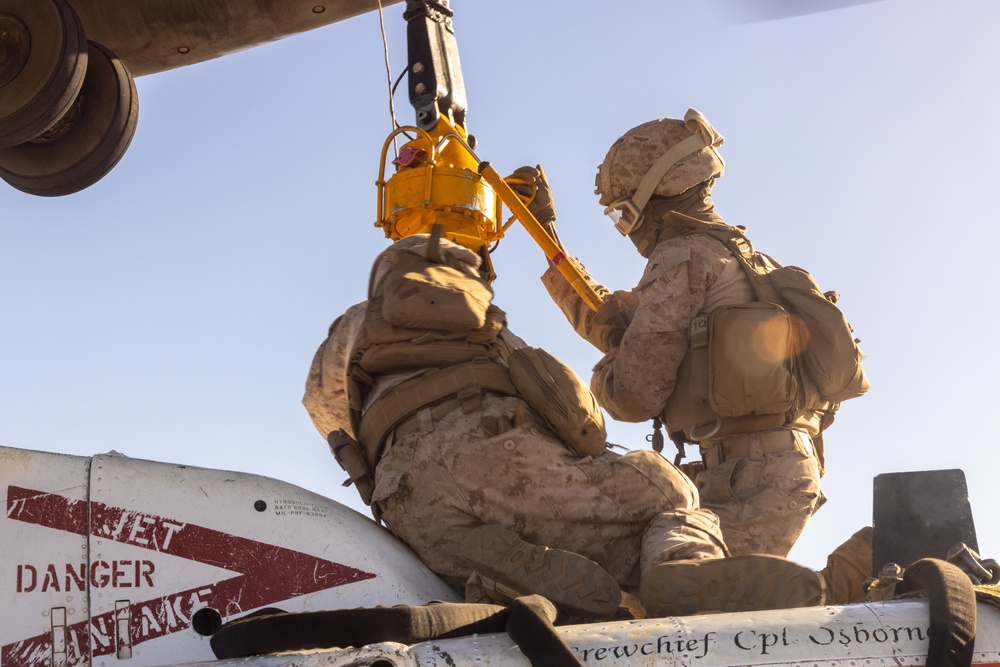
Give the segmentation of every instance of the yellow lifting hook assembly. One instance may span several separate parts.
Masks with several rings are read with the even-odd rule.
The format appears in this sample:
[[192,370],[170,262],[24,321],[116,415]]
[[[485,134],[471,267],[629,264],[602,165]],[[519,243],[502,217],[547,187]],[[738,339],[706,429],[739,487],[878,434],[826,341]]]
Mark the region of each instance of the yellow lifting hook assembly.
[[[432,133],[414,126],[399,127],[385,141],[380,161],[376,226],[382,228],[387,238],[395,240],[417,233],[428,233],[434,224],[442,224],[446,238],[481,254],[489,281],[495,278],[487,248],[503,237],[513,220],[499,226],[503,204],[525,228],[547,257],[594,312],[603,302],[576,266],[531,213],[525,203],[489,162],[480,160],[468,143],[464,131],[441,116]],[[405,144],[393,162],[399,170],[386,181],[385,172],[389,147],[397,136],[407,132],[415,133],[415,138]]]

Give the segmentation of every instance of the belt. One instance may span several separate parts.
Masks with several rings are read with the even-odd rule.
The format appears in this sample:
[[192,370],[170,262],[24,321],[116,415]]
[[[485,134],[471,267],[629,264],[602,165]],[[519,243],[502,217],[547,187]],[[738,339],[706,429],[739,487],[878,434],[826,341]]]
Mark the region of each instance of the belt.
[[749,433],[728,437],[708,447],[701,447],[701,453],[706,469],[713,469],[725,461],[740,458],[748,458],[752,460],[762,460],[764,455],[768,454],[791,451],[802,451],[809,452],[812,448],[811,444],[798,442],[800,437],[809,442],[808,437],[805,433],[786,429],[781,430]]
[[434,423],[452,411],[462,408],[462,402],[456,398],[451,398],[431,406],[424,407],[398,424],[393,430],[393,442],[397,442],[402,439],[415,433],[429,433],[432,429]]
[[[506,367],[494,362],[467,362],[431,372],[407,380],[387,390],[365,409],[361,417],[357,438],[365,451],[369,465],[375,467],[380,456],[382,445],[387,435],[403,423],[420,414],[427,407],[437,408],[443,403],[456,398],[464,407],[467,400],[470,410],[478,406],[482,390],[489,390],[508,395],[517,395]],[[443,416],[444,412],[438,412],[438,416]]]

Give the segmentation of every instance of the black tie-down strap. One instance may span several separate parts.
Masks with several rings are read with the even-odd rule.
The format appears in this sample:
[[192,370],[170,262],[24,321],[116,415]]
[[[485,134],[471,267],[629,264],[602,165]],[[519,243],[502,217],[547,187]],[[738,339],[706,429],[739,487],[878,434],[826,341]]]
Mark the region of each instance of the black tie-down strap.
[[975,590],[969,576],[957,567],[941,559],[928,558],[917,561],[905,568],[903,580],[896,588],[896,595],[923,590],[928,597],[930,617],[929,644],[926,667],[969,667],[972,662],[976,630],[976,599]]
[[507,632],[535,667],[583,667],[580,662],[554,629],[557,618],[556,608],[542,596],[532,595],[515,599],[510,607],[483,604],[433,603],[422,606],[405,605],[298,613],[291,613],[275,610],[271,613],[250,616],[225,624],[212,637],[210,643],[217,659],[237,658],[286,651],[356,647],[383,642],[413,644],[434,639],[454,638],[475,634]]
[[571,667],[582,667],[582,663],[554,629],[558,613],[554,605],[547,599],[539,595],[531,595],[515,599],[510,608],[510,614],[506,624],[506,631],[534,666]]

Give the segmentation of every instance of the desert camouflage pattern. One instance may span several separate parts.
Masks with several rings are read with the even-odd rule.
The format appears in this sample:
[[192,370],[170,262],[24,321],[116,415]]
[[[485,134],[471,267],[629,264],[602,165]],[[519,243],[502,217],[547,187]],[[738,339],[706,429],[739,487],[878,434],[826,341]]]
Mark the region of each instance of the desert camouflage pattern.
[[[630,422],[650,420],[660,414],[674,388],[678,368],[688,349],[688,329],[693,318],[719,305],[743,303],[755,300],[754,292],[737,261],[719,240],[705,235],[693,234],[658,244],[649,259],[643,275],[635,288],[611,293],[626,321],[631,321],[618,346],[607,352],[594,369],[591,388],[601,405],[613,418]],[[593,337],[593,313],[556,269],[550,267],[543,277],[544,286],[579,335],[597,345]],[[609,294],[608,288],[599,285],[599,293]],[[588,280],[596,285],[592,278],[584,271]]]
[[413,434],[393,444],[377,465],[374,501],[381,504],[385,525],[414,549],[424,562],[460,591],[472,573],[460,556],[460,544],[468,531],[482,524],[498,524],[518,533],[525,541],[580,553],[601,565],[624,587],[638,586],[640,555],[648,564],[678,558],[710,558],[725,555],[717,518],[698,508],[697,489],[679,470],[655,452],[645,451],[580,458],[549,432],[519,398],[486,395],[479,410],[465,415],[460,408],[441,418],[427,434]]
[[698,473],[696,479],[703,506],[713,509],[721,521],[727,546],[734,555],[757,554],[787,555],[817,508],[825,500],[820,490],[819,465],[809,436],[802,431],[779,430],[738,435],[723,439],[717,444],[723,452],[728,444],[740,444],[744,441],[764,443],[786,442],[792,450],[741,457],[723,461],[716,466]]
[[308,373],[303,403],[316,428],[324,439],[332,432],[342,428],[352,434],[347,383],[347,370],[353,346],[361,331],[367,301],[352,306],[331,325],[328,336],[316,351]]
[[723,174],[724,162],[714,147],[722,144],[723,139],[697,111],[690,109],[684,120],[664,118],[642,124],[628,131],[613,143],[598,170],[595,193],[600,195],[600,204],[606,206],[617,200],[630,195],[636,191],[642,179],[655,161],[672,147],[700,130],[711,137],[708,146],[680,160],[668,170],[655,189],[653,194],[663,196],[676,196],[698,184]]
[[[331,325],[327,338],[316,351],[308,374],[303,402],[317,429],[324,438],[331,432],[343,427],[350,433],[350,428],[342,425],[350,423],[347,389],[347,368],[351,352],[363,325],[367,301],[352,306]],[[471,276],[477,276],[481,259],[473,252],[446,239],[439,242],[438,247],[442,263]],[[376,292],[392,268],[392,258],[380,256],[373,268],[369,289]],[[407,250],[417,253],[425,252],[429,241],[426,233],[398,240],[393,246],[398,250]],[[379,392],[375,390],[368,400],[373,400]],[[394,382],[399,382],[409,376],[402,376]]]
[[[629,324],[619,345],[610,349],[594,368],[590,387],[603,408],[615,419],[636,423],[659,416],[675,388],[678,368],[688,348],[688,332],[691,321],[720,305],[742,303],[756,300],[748,278],[723,243],[707,235],[693,234],[660,242],[651,253],[642,278],[634,289],[614,292],[593,283],[606,298],[615,299]],[[821,502],[819,461],[807,434],[818,433],[818,422],[810,412],[794,423],[801,431],[783,432],[782,437],[796,438],[792,451],[764,454],[759,462],[737,457],[712,470],[697,475],[702,507],[713,510],[719,516],[727,547],[735,555],[761,552],[785,557],[813,512]],[[550,267],[541,280],[576,332],[597,346],[592,312],[555,269]]]
[[[650,563],[677,558],[712,558],[726,555],[717,517],[699,508],[697,490],[692,482],[662,456],[648,450],[620,456],[610,452],[598,457],[579,457],[554,436],[522,400],[486,392],[477,407],[466,414],[461,406],[435,420],[427,408],[417,414],[420,429],[396,440],[390,435],[386,450],[376,468],[373,501],[383,512],[382,518],[391,531],[412,547],[428,566],[461,592],[472,571],[459,556],[461,542],[468,531],[484,523],[500,524],[534,543],[581,553],[602,565],[624,586],[638,586],[640,556]],[[348,411],[347,370],[351,350],[364,314],[364,304],[358,304],[338,319],[316,354],[308,376],[304,403],[321,435],[342,428],[352,433]],[[505,330],[505,341],[523,345],[522,341]]]

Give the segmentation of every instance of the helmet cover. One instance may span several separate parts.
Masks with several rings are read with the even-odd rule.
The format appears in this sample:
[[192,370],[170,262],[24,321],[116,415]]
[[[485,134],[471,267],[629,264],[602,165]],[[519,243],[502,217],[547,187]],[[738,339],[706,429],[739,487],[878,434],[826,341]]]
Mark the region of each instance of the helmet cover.
[[661,196],[676,196],[701,183],[724,174],[724,161],[715,149],[725,140],[697,110],[689,109],[684,120],[664,118],[648,122],[631,129],[614,142],[598,170],[595,193],[600,195],[600,205],[607,205],[635,192],[643,178],[658,158],[678,143],[700,131],[706,138],[707,146],[681,159],[669,169],[654,189],[653,194]]

